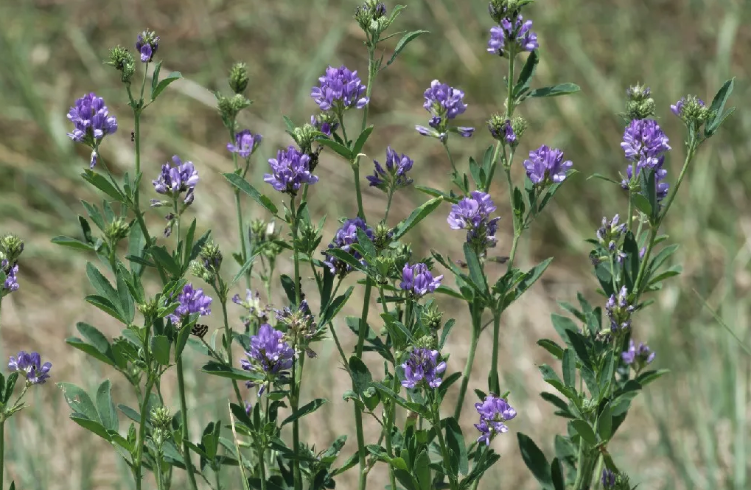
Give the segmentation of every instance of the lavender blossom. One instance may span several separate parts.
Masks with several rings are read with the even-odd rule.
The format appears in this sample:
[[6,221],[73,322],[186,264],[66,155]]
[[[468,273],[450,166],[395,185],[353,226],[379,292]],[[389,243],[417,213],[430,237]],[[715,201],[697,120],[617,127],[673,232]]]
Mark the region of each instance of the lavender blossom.
[[616,474],[607,468],[604,468],[602,472],[601,478],[601,482],[604,490],[609,490],[614,489],[616,484]]
[[429,387],[434,389],[439,387],[443,380],[438,376],[446,370],[446,362],[439,362],[440,355],[438,351],[424,348],[414,348],[410,354],[409,358],[400,366],[403,368],[405,378],[401,384],[406,388],[413,389],[424,382]]
[[625,153],[626,158],[631,161],[637,163],[637,168],[645,168],[643,167],[655,168],[662,165],[661,159],[664,153],[670,150],[669,140],[655,120],[651,119],[635,119],[626,127],[621,145]]
[[333,133],[338,129],[339,124],[334,117],[331,116],[330,113],[323,113],[318,116],[311,115],[311,125],[315,127],[319,131],[325,134],[326,136],[331,137]]
[[[346,220],[339,229],[336,234],[333,241],[328,245],[328,249],[340,249],[351,254],[358,260],[362,260],[361,255],[350,247],[352,245],[359,242],[357,234],[358,229],[363,230],[372,241],[375,236],[373,229],[369,227],[361,217]],[[324,263],[329,267],[331,273],[343,277],[352,270],[351,266],[324,251],[323,253],[325,257]]]
[[237,153],[241,158],[248,159],[255,151],[262,140],[262,136],[259,134],[253,135],[248,129],[238,132],[235,136],[235,144],[229,143],[227,145],[227,149],[232,153]]
[[399,284],[401,289],[407,291],[414,297],[419,298],[428,293],[432,293],[440,286],[443,275],[438,276],[434,278],[431,272],[425,263],[418,263],[414,265],[405,264],[402,273],[402,282]]
[[495,246],[496,242],[495,234],[497,230],[498,217],[490,219],[490,214],[495,211],[496,207],[488,194],[480,191],[473,191],[470,197],[463,198],[458,204],[454,204],[447,220],[450,228],[456,230],[467,229],[467,242],[476,245],[481,249]]
[[602,247],[606,248],[610,253],[616,255],[616,259],[619,263],[627,256],[620,248],[620,243],[622,238],[627,231],[627,227],[626,223],[619,223],[619,216],[617,213],[609,222],[605,216],[602,220],[602,226],[597,230],[596,234],[598,241]]
[[611,330],[614,334],[619,331],[628,330],[631,326],[631,317],[635,309],[629,302],[628,297],[628,290],[624,285],[616,296],[615,294],[611,295],[606,304],[606,311],[611,324]]
[[[655,180],[656,198],[658,202],[662,201],[667,196],[670,185],[664,181],[667,175],[667,170],[663,168],[664,160],[664,155],[659,157],[652,168],[655,170]],[[626,178],[621,181],[621,186],[624,190],[628,190],[633,179],[633,165],[629,165],[626,170]],[[636,168],[636,176],[638,177],[642,168],[637,163]]]
[[251,371],[261,371],[267,374],[276,375],[291,368],[294,361],[294,351],[283,339],[284,334],[267,324],[261,324],[257,335],[251,337],[250,342],[250,350],[245,353],[248,359],[241,360],[241,365],[244,370]]
[[146,63],[151,62],[158,49],[160,38],[154,32],[147,29],[137,36],[137,40],[135,45],[136,49],[140,54],[141,62]]
[[538,48],[537,34],[531,31],[532,23],[531,19],[525,22],[522,15],[518,15],[513,22],[508,18],[501,19],[501,25],[492,27],[490,31],[490,38],[487,45],[487,52],[501,56],[508,54],[507,44],[516,45],[509,56],[514,56],[517,52],[524,51],[531,52]]
[[52,366],[51,362],[46,362],[42,365],[40,356],[37,352],[28,353],[22,350],[17,357],[11,356],[8,365],[10,371],[17,372],[25,375],[27,385],[44,384],[49,377],[49,372]]
[[[95,149],[104,137],[109,134],[114,134],[118,128],[116,117],[109,115],[108,109],[103,99],[92,92],[76,100],[75,106],[71,107],[66,117],[73,123],[74,127],[73,131],[66,134],[74,141],[83,143]],[[96,158],[92,158],[91,164],[92,168],[96,163]]]
[[534,184],[543,186],[553,184],[558,184],[564,181],[568,172],[573,165],[571,161],[563,161],[563,152],[558,149],[552,149],[545,145],[543,145],[536,150],[529,153],[529,158],[523,162],[527,175]]
[[374,175],[366,177],[372,187],[376,187],[383,191],[388,193],[407,186],[414,181],[405,174],[412,169],[414,161],[404,154],[400,155],[389,146],[387,152],[385,169],[380,165],[378,161],[374,160],[374,164],[375,168]]
[[632,338],[629,343],[628,350],[623,352],[621,355],[623,362],[628,365],[635,365],[634,367],[638,370],[651,363],[654,359],[656,354],[644,343],[640,343],[637,348]]
[[361,109],[369,102],[369,98],[362,96],[366,91],[366,87],[357,75],[357,71],[351,71],[344,66],[337,68],[329,66],[323,76],[319,78],[319,86],[311,88],[311,96],[322,111],[334,110],[338,115],[344,110],[353,107]]
[[273,173],[264,175],[264,181],[272,185],[275,190],[294,195],[300,188],[304,184],[312,185],[318,182],[318,177],[312,174],[309,167],[310,160],[309,156],[300,152],[293,146],[289,146],[287,150],[278,150],[277,157],[268,160],[270,166]]
[[670,106],[671,111],[677,116],[683,119],[688,115],[683,109],[695,109],[706,108],[705,104],[703,100],[695,96],[689,96],[687,97],[683,97],[673,105]]
[[244,409],[246,416],[248,416],[249,417],[251,413],[253,407],[251,403],[247,401],[245,401],[244,404]]
[[[6,275],[6,277],[2,289],[8,294],[16,291],[19,289],[19,285],[17,281],[17,276],[19,267],[17,263],[11,266],[9,261],[7,259],[3,259],[0,263],[0,268]],[[1,292],[0,296],[2,296]]]
[[516,146],[517,142],[517,136],[513,129],[512,123],[509,119],[505,119],[499,115],[494,115],[488,122],[488,128],[493,138],[499,141],[504,141],[509,145]]
[[[416,130],[422,135],[435,137],[444,142],[446,141],[449,121],[462,114],[466,111],[467,105],[463,100],[465,93],[460,90],[441,83],[437,80],[433,80],[430,87],[425,91],[424,96],[425,100],[423,106],[431,115],[429,123],[430,129],[423,126],[416,126]],[[466,127],[460,127],[451,129],[464,137],[471,137],[475,128]]]
[[172,323],[177,326],[191,315],[196,313],[200,316],[205,316],[211,314],[210,306],[212,302],[212,298],[204,294],[202,288],[194,289],[191,283],[184,285],[182,292],[178,296],[177,301],[179,305],[173,313],[168,316]]
[[184,192],[186,193],[183,203],[188,204],[192,203],[194,199],[194,189],[199,181],[198,173],[192,162],[186,161],[184,164],[176,154],[172,159],[174,166],[171,166],[168,162],[162,165],[161,172],[158,178],[152,181],[152,183],[157,193],[164,194],[176,199]]
[[495,435],[508,432],[508,427],[503,423],[516,417],[517,413],[508,403],[506,399],[490,394],[486,396],[485,400],[481,403],[476,403],[475,407],[480,417],[480,422],[474,426],[481,432],[481,436],[477,439],[478,443],[484,443],[487,447]]

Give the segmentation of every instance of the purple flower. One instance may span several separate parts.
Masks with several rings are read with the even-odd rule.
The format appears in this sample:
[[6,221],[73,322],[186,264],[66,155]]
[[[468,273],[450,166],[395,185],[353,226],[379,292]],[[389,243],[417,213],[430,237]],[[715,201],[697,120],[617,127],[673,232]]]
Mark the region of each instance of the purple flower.
[[531,31],[532,24],[532,20],[524,21],[522,15],[518,15],[513,22],[507,18],[501,19],[501,25],[492,27],[490,31],[490,38],[487,45],[487,52],[503,56],[507,53],[506,44],[509,43],[516,44],[517,47],[511,55],[513,56],[515,52],[524,51],[531,52],[539,47],[536,33]]
[[668,138],[654,119],[635,119],[626,127],[621,145],[625,153],[626,158],[631,161],[636,163],[639,168],[647,167],[654,168],[661,164],[660,160],[663,153],[671,149]]
[[319,86],[311,88],[311,96],[322,111],[333,110],[338,113],[348,108],[355,107],[359,109],[363,108],[370,100],[366,97],[360,97],[365,93],[366,89],[357,75],[357,71],[351,71],[344,66],[337,68],[329,66],[326,70],[325,75],[319,78]]
[[558,149],[552,149],[545,145],[543,145],[536,150],[529,153],[529,158],[523,162],[527,175],[535,185],[548,185],[551,183],[557,184],[564,181],[568,172],[572,166],[572,161],[563,161],[563,152]]
[[486,396],[482,403],[476,403],[475,407],[480,417],[480,422],[474,426],[481,432],[481,436],[477,439],[478,443],[484,443],[488,446],[492,438],[497,434],[508,432],[508,427],[503,423],[516,417],[517,413],[508,403],[506,399],[500,398],[491,394]]
[[331,137],[333,132],[338,129],[339,123],[333,118],[328,115],[331,113],[325,113],[318,116],[311,115],[311,125],[315,127],[319,131],[325,134],[326,136]]
[[138,35],[135,46],[137,51],[140,53],[141,61],[145,63],[151,62],[158,49],[160,38],[154,32],[147,29]]
[[505,140],[506,143],[514,147],[517,142],[517,137],[513,130],[511,121],[508,119],[502,122],[499,121],[500,117],[498,116],[493,116],[488,122],[488,128],[493,138],[499,140]]
[[620,242],[627,229],[626,223],[619,223],[619,216],[617,213],[609,222],[606,217],[603,217],[601,227],[597,230],[596,235],[599,243],[612,254],[616,253],[616,259],[619,263],[626,257],[625,253],[620,250]]
[[[684,115],[683,110],[687,103],[686,97],[682,97],[679,101],[677,101],[675,105],[670,106],[671,111],[677,116],[683,118]],[[696,105],[703,108],[705,104],[703,100],[697,97],[690,97],[688,102],[695,101]]]
[[431,136],[439,139],[444,143],[448,137],[447,132],[452,131],[457,133],[463,137],[471,137],[475,128],[467,127],[448,128],[449,121],[462,114],[466,111],[467,105],[463,102],[464,92],[460,90],[441,83],[437,80],[433,80],[430,87],[425,91],[424,96],[425,100],[423,106],[431,115],[429,122],[430,128],[422,126],[416,126],[416,130],[421,134],[425,136]]
[[289,146],[287,150],[279,150],[277,153],[277,158],[268,159],[273,174],[265,174],[264,181],[272,185],[275,190],[286,193],[295,194],[303,184],[314,184],[318,181],[318,177],[312,174],[309,168],[310,158],[309,156],[300,152],[293,146]]
[[231,299],[234,303],[239,305],[247,310],[250,315],[260,320],[265,321],[267,318],[267,307],[262,306],[260,298],[260,294],[257,290],[255,293],[251,290],[247,288],[245,300],[242,300],[240,296],[237,294]]
[[235,144],[229,143],[227,145],[227,149],[232,153],[237,153],[240,157],[245,159],[249,158],[256,149],[262,140],[262,136],[259,134],[253,135],[248,129],[238,132],[235,136]]
[[[663,154],[657,160],[652,168],[655,172],[655,176],[656,198],[658,202],[662,200],[667,196],[669,188],[669,184],[663,181],[667,174],[667,170],[663,168],[664,160],[665,158]],[[621,181],[621,187],[625,190],[629,189],[630,183],[632,179],[633,171],[633,165],[629,165],[626,170],[627,177]],[[642,167],[637,164],[636,167],[636,176],[638,177]]]
[[6,277],[3,286],[3,290],[7,291],[6,295],[12,292],[19,290],[19,285],[17,281],[17,276],[19,267],[17,263],[11,266],[9,261],[7,259],[3,259],[0,263],[0,268],[6,275]]
[[495,234],[497,230],[498,217],[492,219],[488,218],[497,208],[488,194],[480,191],[473,191],[470,197],[465,197],[458,203],[453,205],[447,221],[452,230],[467,229],[467,243],[476,244],[480,249],[495,246],[496,242]]
[[639,370],[653,361],[656,354],[644,343],[640,343],[637,348],[632,338],[629,343],[629,348],[621,354],[622,359],[626,365],[636,365],[635,367]]
[[37,352],[28,353],[22,350],[17,357],[11,356],[8,365],[10,371],[17,372],[26,376],[27,385],[38,384],[44,384],[49,377],[49,372],[52,366],[51,362],[45,362],[42,366],[40,356]]
[[291,368],[294,361],[294,352],[288,343],[283,340],[283,333],[275,329],[268,324],[262,324],[258,330],[258,334],[250,338],[250,350],[245,353],[248,359],[241,360],[241,365],[244,370],[253,371],[262,371],[265,373],[275,375]]
[[[354,258],[361,260],[362,258],[360,254],[351,248],[352,244],[359,243],[357,232],[358,229],[363,230],[370,240],[374,240],[374,232],[361,217],[356,218],[346,220],[339,229],[336,234],[333,241],[328,245],[328,249],[340,249],[353,255]],[[323,253],[325,257],[324,263],[328,266],[332,274],[336,274],[343,277],[352,270],[351,266],[324,251]]]
[[601,479],[602,486],[605,490],[609,490],[614,488],[616,483],[616,477],[615,473],[605,467],[602,472]]
[[172,323],[176,326],[192,314],[197,314],[201,316],[205,316],[211,314],[210,306],[212,302],[212,298],[204,294],[202,288],[194,289],[192,284],[188,283],[184,287],[182,291],[178,296],[177,301],[179,305],[173,313],[168,316]]
[[194,195],[194,189],[199,181],[199,176],[192,162],[186,161],[184,164],[176,154],[172,159],[174,166],[171,166],[168,162],[162,165],[161,172],[158,178],[152,181],[152,183],[157,193],[164,194],[176,199],[184,192],[187,192],[183,203],[188,204],[193,203]]
[[446,362],[439,362],[440,355],[438,351],[424,348],[414,348],[406,362],[401,365],[404,371],[405,378],[401,383],[405,388],[413,389],[423,382],[433,389],[438,388],[443,380],[438,376],[446,370]]
[[251,403],[246,401],[244,404],[244,409],[247,416],[250,416],[252,409],[252,405]]
[[428,293],[432,293],[440,286],[443,275],[435,277],[435,279],[425,263],[418,263],[412,266],[405,264],[402,273],[402,281],[400,284],[400,289],[410,292],[413,296],[418,298],[423,296]]
[[611,323],[611,331],[615,333],[620,330],[628,330],[631,326],[631,316],[635,309],[629,302],[628,297],[628,290],[624,285],[616,296],[615,294],[611,295],[606,304],[606,311]]
[[[97,97],[95,93],[89,93],[76,100],[75,106],[71,107],[66,117],[73,123],[74,127],[73,131],[66,134],[74,141],[84,143],[92,147],[98,146],[101,141],[106,135],[115,133],[118,127],[116,118],[109,115],[107,107],[101,97]],[[91,163],[96,164],[95,159]]]
[[386,166],[385,170],[375,159],[374,161],[375,168],[374,175],[366,177],[371,186],[377,187],[385,192],[390,192],[408,186],[414,181],[405,175],[410,169],[411,171],[414,161],[404,154],[400,155],[390,147],[388,147],[386,157]]

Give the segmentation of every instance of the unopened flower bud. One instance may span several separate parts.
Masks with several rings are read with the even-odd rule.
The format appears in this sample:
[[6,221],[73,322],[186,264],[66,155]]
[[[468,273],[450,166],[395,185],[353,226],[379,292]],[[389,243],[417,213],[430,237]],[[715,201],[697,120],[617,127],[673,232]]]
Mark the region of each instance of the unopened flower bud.
[[204,267],[214,272],[218,272],[221,266],[223,256],[218,246],[212,240],[203,246],[200,252],[200,257],[202,260]]
[[135,71],[135,62],[131,53],[125,48],[121,46],[116,46],[110,50],[109,60],[106,63],[121,72],[121,78],[122,82],[129,84]]
[[246,64],[238,62],[231,67],[229,78],[229,85],[235,94],[242,94],[247,88],[249,81]]
[[152,299],[145,303],[138,304],[138,310],[142,313],[144,317],[153,319],[158,315],[159,305],[156,299]]
[[392,240],[393,235],[393,231],[387,224],[383,223],[379,223],[375,231],[374,244],[378,250],[382,250],[388,247]]
[[105,235],[109,242],[114,245],[127,236],[130,229],[130,223],[121,217],[118,217],[106,226],[105,231]]
[[0,238],[0,251],[2,251],[5,259],[6,259],[11,263],[15,263],[24,250],[24,242],[17,236],[12,234],[8,234]]

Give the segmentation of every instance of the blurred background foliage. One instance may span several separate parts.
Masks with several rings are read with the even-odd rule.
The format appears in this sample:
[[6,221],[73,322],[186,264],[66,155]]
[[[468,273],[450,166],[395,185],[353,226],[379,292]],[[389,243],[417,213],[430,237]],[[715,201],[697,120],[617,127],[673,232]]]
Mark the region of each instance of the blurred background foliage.
[[[749,344],[751,199],[749,83],[751,3],[741,0],[540,0],[527,10],[540,39],[542,59],[534,86],[573,81],[583,87],[580,95],[529,101],[518,110],[530,123],[519,152],[527,152],[543,143],[561,148],[579,171],[523,243],[519,266],[526,267],[553,255],[554,265],[529,295],[506,314],[503,330],[502,381],[520,415],[511,427],[532,435],[550,455],[553,432],[565,429],[538,395],[544,387],[535,365],[550,361],[535,340],[554,334],[548,318],[558,300],[573,301],[576,289],[597,300],[584,238],[592,236],[602,216],[626,211],[626,198],[615,185],[585,178],[596,171],[615,178],[625,163],[619,144],[624,124],[617,113],[623,110],[625,87],[640,80],[652,88],[662,126],[674,146],[666,166],[674,180],[684,156],[682,123],[669,112],[669,105],[688,92],[708,100],[726,78],[738,77],[731,103],[741,110],[700,153],[663,230],[681,246],[674,259],[685,272],[654,297],[658,303],[634,322],[635,335],[657,350],[656,366],[672,370],[637,402],[611,452],[641,489],[747,489],[751,448],[748,356],[704,307],[709,304],[740,339]],[[88,287],[82,268],[87,258],[50,244],[52,235],[77,235],[76,220],[84,190],[78,175],[88,156],[66,138],[68,107],[85,92],[96,91],[119,119],[119,132],[108,140],[102,152],[120,173],[132,166],[131,117],[117,74],[103,63],[109,48],[119,43],[131,48],[137,33],[148,26],[162,37],[157,57],[164,60],[163,73],[179,69],[186,78],[175,84],[142,119],[145,181],[149,182],[172,153],[193,161],[202,175],[192,212],[204,226],[209,224],[225,251],[237,247],[231,191],[219,173],[231,169],[226,136],[209,90],[229,90],[224,79],[232,61],[247,61],[251,78],[248,94],[256,103],[241,116],[242,123],[265,138],[251,171],[260,189],[266,159],[291,141],[284,132],[283,113],[302,125],[315,108],[308,92],[326,66],[344,64],[365,74],[367,61],[361,32],[351,17],[357,2],[350,0],[206,0],[162,1],[23,0],[0,5],[0,232],[16,232],[28,242],[21,264],[21,290],[7,299],[2,312],[2,355],[33,348],[52,360],[54,380],[71,380],[86,386],[116,374],[89,362],[63,342],[85,320],[116,336],[116,330],[81,300]],[[387,144],[415,159],[415,182],[447,189],[449,165],[439,145],[413,131],[428,118],[422,107],[422,92],[434,78],[465,90],[470,106],[462,122],[480,128],[472,139],[451,142],[463,163],[492,144],[483,121],[503,107],[505,63],[484,52],[491,22],[485,0],[410,0],[398,23],[398,29],[427,29],[377,81],[370,106],[376,130],[364,151],[372,158],[383,158]],[[58,390],[52,384],[33,392],[33,408],[15,420],[6,459],[19,489],[129,488],[123,465],[71,421]],[[351,423],[351,410],[340,397],[350,384],[327,342],[306,374],[305,392],[333,401],[307,421],[306,440],[322,448]],[[316,171],[322,179],[311,191],[311,214],[329,216],[324,242],[331,238],[338,216],[355,215],[351,173],[344,162],[327,153]],[[197,371],[203,360],[194,355],[195,372],[186,380],[195,392],[189,404],[200,424],[226,415],[227,386],[210,383]],[[494,443],[503,456],[484,488],[537,488],[521,461],[513,434]],[[447,231],[447,204],[411,235],[418,256],[433,248],[459,256],[463,234]],[[452,331],[449,370],[459,370],[466,357],[465,313],[458,303],[441,298],[448,317],[457,317],[460,326]],[[498,254],[507,254],[512,230],[505,189],[498,184],[491,192],[502,216]],[[392,225],[427,197],[410,189],[396,197]],[[491,350],[484,342],[476,358],[474,387],[483,387]],[[366,190],[366,212],[373,222],[381,216],[386,200],[378,191]],[[383,487],[385,468],[375,467],[371,485]],[[472,410],[465,410],[465,434],[471,434]],[[161,216],[150,216],[154,229],[162,229]],[[263,218],[263,212],[247,202],[251,214]],[[129,402],[133,394],[118,392],[119,401]],[[353,437],[343,457],[352,452]]]

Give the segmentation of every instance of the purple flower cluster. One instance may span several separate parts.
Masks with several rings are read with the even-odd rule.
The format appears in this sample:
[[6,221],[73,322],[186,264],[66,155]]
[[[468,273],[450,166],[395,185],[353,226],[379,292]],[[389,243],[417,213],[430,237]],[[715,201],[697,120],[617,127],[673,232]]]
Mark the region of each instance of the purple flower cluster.
[[272,185],[275,190],[295,195],[303,184],[314,184],[318,181],[318,177],[312,174],[309,167],[310,161],[310,157],[302,153],[293,146],[289,146],[287,150],[278,150],[277,157],[268,160],[272,173],[264,175],[264,181]]
[[419,298],[428,293],[432,293],[440,286],[443,275],[434,277],[425,263],[418,263],[413,265],[405,264],[402,273],[402,282],[399,284],[401,289],[407,291],[414,297]]
[[414,161],[404,154],[400,155],[390,147],[387,148],[385,170],[378,161],[374,160],[375,169],[374,175],[366,177],[372,187],[376,187],[386,192],[391,192],[409,185],[414,181],[405,174],[412,169]]
[[439,387],[443,380],[439,377],[446,369],[446,363],[439,360],[440,355],[438,351],[424,348],[414,348],[406,362],[401,365],[404,371],[404,379],[401,384],[406,388],[413,389],[424,382],[429,387],[434,389]]
[[52,366],[51,362],[45,362],[42,366],[40,355],[35,352],[29,353],[22,351],[15,357],[11,355],[8,366],[10,371],[17,372],[25,375],[26,379],[27,385],[38,384],[44,384],[49,377],[49,372]]
[[160,38],[152,31],[147,30],[137,35],[137,40],[135,45],[136,49],[140,54],[141,61],[145,63],[151,62],[158,49]]
[[[500,25],[492,27],[490,31],[490,39],[487,45],[487,52],[501,56],[506,55],[508,51],[511,51],[510,56],[514,56],[516,52],[525,51],[531,52],[538,48],[537,34],[531,30],[533,24],[531,20],[524,21],[522,15],[518,15],[514,21],[508,18],[503,18]],[[507,48],[507,43],[514,46],[513,50]]]
[[644,343],[640,343],[637,348],[633,340],[630,340],[628,350],[622,353],[621,357],[625,364],[630,365],[636,364],[635,368],[639,369],[651,363],[654,359],[656,354]]
[[495,234],[497,230],[498,217],[490,219],[490,214],[494,212],[496,208],[489,194],[479,191],[473,191],[470,197],[463,198],[458,204],[454,204],[447,219],[450,228],[456,230],[467,229],[467,243],[478,245],[482,249],[495,246],[496,242]]
[[331,137],[332,133],[338,129],[339,123],[333,118],[328,115],[331,113],[324,113],[318,116],[311,115],[311,125],[315,127],[319,131],[325,134],[326,136]]
[[178,296],[177,301],[179,305],[173,313],[168,317],[172,322],[176,326],[192,314],[197,314],[201,316],[205,316],[211,314],[210,306],[212,302],[212,298],[204,294],[202,288],[194,289],[191,283],[184,285],[182,292]]
[[6,259],[0,260],[0,268],[6,275],[5,281],[4,281],[2,289],[9,292],[5,294],[16,291],[19,289],[19,285],[17,281],[17,276],[19,267],[17,263],[11,266],[9,261]]
[[601,227],[597,230],[596,235],[599,243],[612,254],[616,253],[616,259],[619,263],[626,257],[625,253],[619,250],[619,244],[627,229],[626,223],[619,223],[619,216],[617,213],[609,222],[606,217],[603,217]]
[[[73,123],[74,127],[73,131],[66,134],[74,141],[84,143],[94,148],[98,146],[100,142],[106,135],[115,133],[118,128],[116,117],[109,115],[107,106],[105,104],[103,98],[97,96],[93,93],[89,93],[76,100],[75,106],[71,107],[66,117]],[[96,158],[92,158],[92,169],[96,162]]]
[[563,161],[563,152],[559,149],[552,149],[545,145],[543,145],[536,150],[529,153],[529,158],[523,162],[527,175],[534,184],[543,186],[547,185],[560,183],[564,181],[568,172],[573,165],[572,161]]
[[[328,245],[328,249],[340,249],[353,255],[356,259],[361,260],[361,255],[350,247],[359,242],[357,234],[358,229],[363,230],[371,241],[374,237],[374,232],[361,217],[357,217],[345,221],[336,233],[333,241]],[[325,257],[324,263],[328,266],[332,274],[336,274],[342,277],[351,271],[352,267],[324,251],[323,253]]]
[[606,311],[611,324],[611,332],[616,332],[629,329],[631,326],[631,317],[635,309],[628,301],[628,290],[624,285],[616,296],[615,294],[611,295],[606,304]]
[[192,162],[188,161],[184,162],[176,155],[172,157],[173,166],[168,163],[162,165],[161,172],[158,178],[152,181],[152,183],[157,193],[167,195],[176,200],[183,192],[186,192],[184,203],[189,204],[193,202],[194,198],[194,189],[199,181],[198,173]]
[[[424,93],[424,97],[425,101],[423,106],[432,116],[429,122],[430,128],[418,125],[416,129],[421,135],[435,137],[445,142],[447,137],[448,122],[466,111],[467,105],[463,100],[465,93],[460,90],[441,83],[437,80],[433,80],[430,87]],[[454,130],[463,137],[471,137],[475,128],[467,127],[458,127]]]
[[[676,104],[670,106],[671,111],[677,116],[683,118],[684,116],[684,108],[687,104],[687,100],[686,97],[682,97]],[[705,104],[703,100],[697,97],[690,97],[699,107],[705,107]]]
[[[625,153],[626,158],[633,163],[627,167],[627,178],[623,180],[621,184],[624,189],[628,189],[630,181],[637,176],[643,168],[649,168],[655,170],[656,193],[658,201],[667,196],[669,184],[662,182],[668,173],[663,167],[665,157],[664,153],[670,150],[669,139],[654,119],[635,119],[626,127],[621,145]],[[636,175],[632,174],[634,165],[636,169]]]
[[319,86],[311,88],[311,96],[322,111],[326,111],[333,110],[339,114],[344,110],[353,107],[362,108],[369,102],[369,98],[362,96],[366,91],[366,87],[357,75],[357,71],[351,71],[344,66],[337,68],[329,66],[326,70],[325,75],[319,78]]
[[510,120],[508,119],[499,124],[494,124],[497,116],[494,116],[488,123],[488,127],[492,137],[497,140],[504,140],[509,145],[514,146],[517,142],[517,136],[514,131]]
[[247,288],[245,300],[241,299],[239,294],[234,295],[232,301],[236,304],[246,309],[250,315],[259,319],[260,320],[266,320],[268,308],[262,306],[260,299],[260,294],[257,290],[255,293],[251,290]]
[[614,488],[616,484],[616,474],[607,468],[604,468],[602,472],[601,479],[602,487],[606,490],[610,490]]
[[235,144],[229,143],[227,145],[227,149],[232,153],[237,153],[241,158],[248,159],[256,149],[262,140],[262,136],[259,134],[254,135],[248,129],[238,132],[235,136]]
[[481,432],[481,436],[477,439],[478,443],[483,443],[487,446],[495,435],[508,432],[508,427],[503,423],[516,417],[517,413],[508,403],[506,399],[497,397],[491,394],[486,396],[482,403],[476,403],[475,407],[480,417],[480,422],[474,426]]
[[275,329],[270,324],[263,324],[260,327],[257,335],[251,337],[250,342],[250,349],[245,353],[248,359],[241,360],[241,365],[244,370],[251,371],[261,371],[265,373],[275,375],[291,368],[294,361],[294,352],[287,342],[283,341],[283,333]]

